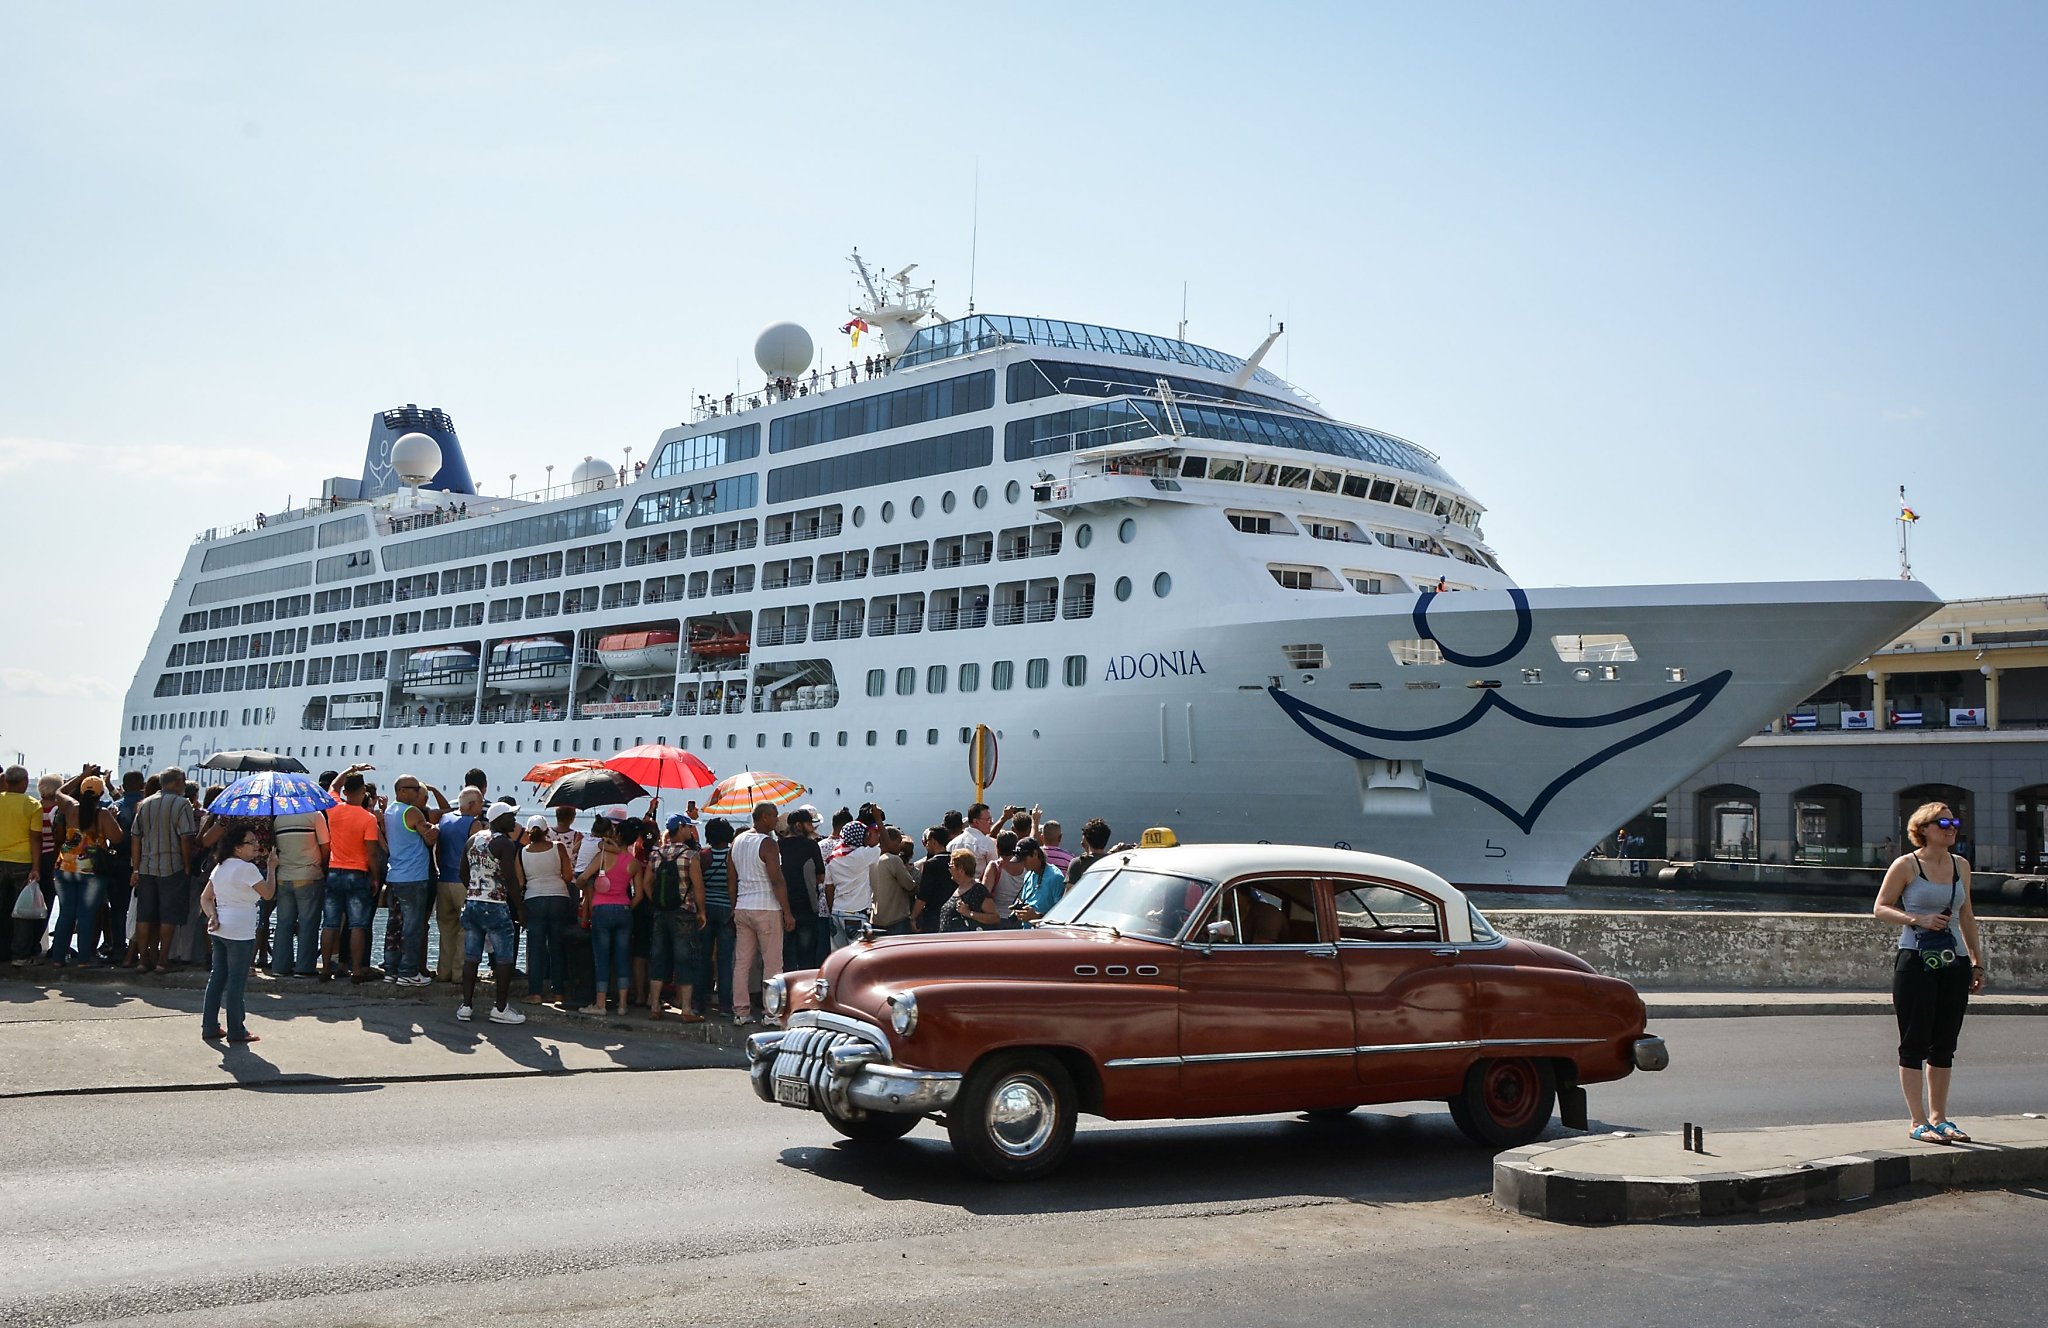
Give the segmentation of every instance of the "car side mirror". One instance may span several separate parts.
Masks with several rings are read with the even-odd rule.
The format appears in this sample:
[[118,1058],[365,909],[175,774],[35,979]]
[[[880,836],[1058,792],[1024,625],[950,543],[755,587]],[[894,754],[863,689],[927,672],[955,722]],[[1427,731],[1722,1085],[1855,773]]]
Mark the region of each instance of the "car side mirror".
[[1209,923],[1205,929],[1205,936],[1209,944],[1233,942],[1237,939],[1234,923],[1225,920]]

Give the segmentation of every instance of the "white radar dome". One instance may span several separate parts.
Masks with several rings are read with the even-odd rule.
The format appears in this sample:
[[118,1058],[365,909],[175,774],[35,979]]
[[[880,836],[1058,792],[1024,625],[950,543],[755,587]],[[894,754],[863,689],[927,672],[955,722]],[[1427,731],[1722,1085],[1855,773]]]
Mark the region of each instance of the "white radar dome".
[[580,493],[604,488],[615,480],[617,470],[606,461],[587,456],[573,469],[571,477],[572,487]]
[[756,337],[755,354],[758,367],[769,378],[795,377],[809,369],[814,351],[813,339],[801,325],[785,321],[769,325]]
[[431,480],[441,469],[442,456],[439,444],[430,436],[413,431],[398,438],[391,447],[391,461],[393,470],[403,484],[415,486],[422,485]]

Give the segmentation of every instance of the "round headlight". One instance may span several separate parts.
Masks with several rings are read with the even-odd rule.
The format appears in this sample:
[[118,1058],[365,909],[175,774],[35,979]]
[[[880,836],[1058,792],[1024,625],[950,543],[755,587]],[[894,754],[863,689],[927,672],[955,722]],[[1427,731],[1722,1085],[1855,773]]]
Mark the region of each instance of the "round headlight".
[[889,1001],[891,1009],[890,1019],[891,1027],[898,1036],[907,1037],[914,1032],[918,1019],[918,1006],[914,994],[905,992],[891,997]]
[[764,1013],[773,1019],[782,1015],[786,1002],[786,984],[780,975],[768,978],[763,985],[763,997],[762,1002]]

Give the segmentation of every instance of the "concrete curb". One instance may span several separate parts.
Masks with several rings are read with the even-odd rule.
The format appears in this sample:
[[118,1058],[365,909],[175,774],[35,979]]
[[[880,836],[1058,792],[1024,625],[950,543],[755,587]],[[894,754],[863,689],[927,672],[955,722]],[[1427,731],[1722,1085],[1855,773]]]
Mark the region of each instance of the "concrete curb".
[[[1641,992],[1650,1019],[1678,1019],[1789,1016],[1888,1015],[1892,1013],[1890,994],[1796,993],[1766,993],[1755,999],[1716,999],[1710,996]],[[1983,997],[1973,998],[1968,1009],[1970,1017],[2048,1014],[2048,996],[2027,995],[2018,999],[1989,1000]]]
[[[642,1012],[625,1015],[572,1011],[553,1006],[526,1004],[515,994],[512,1004],[536,1024],[574,1029],[607,1029],[696,1043],[739,1053],[752,1029],[735,1026],[729,1018],[714,1015],[701,1023],[684,1023],[671,1017],[652,1021]],[[358,999],[370,1002],[394,1001],[442,1011],[452,1020],[460,987],[437,982],[430,987],[402,987],[379,980],[361,984],[280,978],[259,971],[251,975],[250,995],[293,994]],[[0,966],[0,982],[10,977],[54,990],[75,984],[120,988],[138,994],[153,990],[205,990],[208,972],[195,966],[182,967],[162,976],[109,967],[61,968],[40,962],[23,968]],[[486,999],[492,988],[488,976],[479,983],[479,1001]],[[514,985],[524,988],[523,976]]]
[[[1865,1199],[1881,1192],[1917,1185],[1941,1188],[2005,1186],[2048,1178],[2048,1145],[1975,1145],[1925,1146],[1913,1151],[1873,1150],[1811,1160],[1790,1167],[1690,1175],[1609,1175],[1571,1171],[1568,1150],[1600,1136],[1537,1144],[1503,1153],[1495,1159],[1493,1200],[1502,1209],[1550,1221],[1589,1225],[1650,1222],[1670,1219],[1789,1213],[1814,1205]],[[1672,1139],[1667,1133],[1644,1138]]]

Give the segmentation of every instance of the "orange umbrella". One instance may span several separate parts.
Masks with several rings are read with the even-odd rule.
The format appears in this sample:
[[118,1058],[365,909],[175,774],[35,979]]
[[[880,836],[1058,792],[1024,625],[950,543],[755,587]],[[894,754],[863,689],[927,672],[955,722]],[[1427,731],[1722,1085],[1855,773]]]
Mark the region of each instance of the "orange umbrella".
[[522,777],[522,781],[542,785],[551,785],[567,775],[579,771],[599,768],[604,764],[596,759],[582,758],[563,758],[536,764]]
[[709,802],[702,808],[704,815],[747,815],[757,805],[764,802],[782,806],[797,802],[810,791],[796,781],[774,773],[749,771],[729,777],[715,784],[709,794]]

